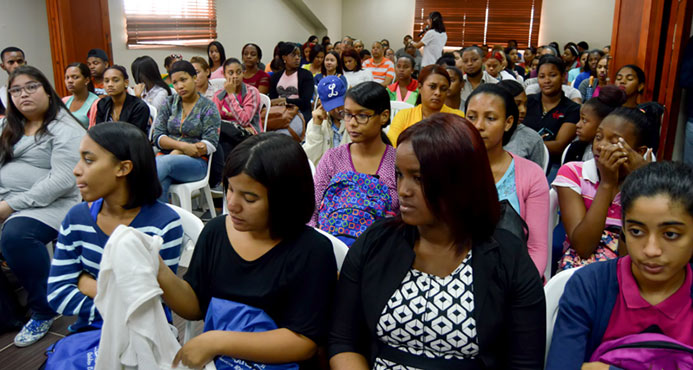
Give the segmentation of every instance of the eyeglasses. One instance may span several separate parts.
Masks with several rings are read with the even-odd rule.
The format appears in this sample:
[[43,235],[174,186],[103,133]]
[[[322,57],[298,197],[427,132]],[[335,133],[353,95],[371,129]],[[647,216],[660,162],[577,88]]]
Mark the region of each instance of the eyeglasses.
[[171,54],[170,57],[174,59],[183,59],[181,54]]
[[356,118],[355,119],[358,124],[366,124],[373,117],[377,115],[378,114],[374,114],[370,115],[362,113],[356,114],[355,115],[345,111],[344,110],[343,115],[345,122],[349,122],[352,118]]
[[42,87],[42,84],[37,82],[33,82],[35,83],[28,83],[23,86],[16,86],[8,90],[8,91],[13,97],[17,97],[21,96],[23,90],[28,94],[30,95],[34,93],[41,87]]

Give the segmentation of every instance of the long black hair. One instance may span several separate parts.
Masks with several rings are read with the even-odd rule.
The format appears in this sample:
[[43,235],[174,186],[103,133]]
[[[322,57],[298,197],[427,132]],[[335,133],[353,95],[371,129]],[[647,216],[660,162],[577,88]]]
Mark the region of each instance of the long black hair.
[[[329,51],[331,52],[326,53],[325,57],[326,59],[327,55],[331,55],[335,57],[337,61],[336,71],[335,72],[340,75],[344,73],[343,68],[342,61],[340,56],[338,52],[334,51]],[[327,74],[327,72],[324,61],[321,67],[321,72],[324,78]]]
[[133,165],[131,171],[126,178],[129,190],[129,199],[123,207],[128,210],[156,202],[162,192],[162,188],[158,179],[157,174],[155,159],[150,143],[143,131],[136,126],[125,122],[108,122],[93,126],[87,133],[92,140],[109,152],[119,161],[131,160]]
[[431,28],[436,31],[440,33],[446,32],[446,31],[441,13],[437,11],[436,11],[429,13],[429,17],[431,20]]
[[[17,68],[9,77],[7,85],[11,89],[13,81],[20,75],[25,75],[40,83],[49,98],[49,105],[47,110],[44,114],[43,122],[35,134],[36,139],[48,133],[48,125],[55,120],[59,112],[63,110],[74,119],[76,124],[83,127],[71,113],[43,73],[35,67],[25,65]],[[6,108],[6,122],[0,134],[0,159],[6,162],[10,161],[13,157],[13,147],[21,138],[24,134],[24,125],[26,118],[18,109],[8,91],[8,105]]]
[[480,94],[487,94],[495,96],[499,98],[504,102],[505,114],[504,118],[513,117],[513,123],[509,130],[505,131],[502,138],[502,145],[508,144],[519,122],[519,111],[517,105],[514,100],[514,96],[505,88],[496,84],[482,84],[475,89],[466,100],[465,105],[465,112],[467,112],[468,106],[473,97]]
[[220,42],[216,41],[213,41],[208,44],[207,49],[208,63],[209,61],[210,68],[213,68],[214,64],[214,63],[209,55],[209,53],[211,46],[216,46],[217,49],[220,55],[220,65],[226,58],[225,51],[223,46]]
[[[386,88],[378,83],[371,81],[361,83],[353,87],[348,90],[345,98],[351,99],[359,105],[374,111],[376,115],[382,113],[386,110],[390,111],[390,98]],[[381,138],[385,144],[392,145],[386,134],[381,129]],[[387,122],[381,127],[387,127],[390,123],[389,116]]]
[[156,62],[149,56],[141,56],[134,60],[131,65],[131,71],[134,79],[137,84],[144,83],[148,91],[155,86],[158,86],[166,90],[169,96],[172,94],[171,89],[162,78]]

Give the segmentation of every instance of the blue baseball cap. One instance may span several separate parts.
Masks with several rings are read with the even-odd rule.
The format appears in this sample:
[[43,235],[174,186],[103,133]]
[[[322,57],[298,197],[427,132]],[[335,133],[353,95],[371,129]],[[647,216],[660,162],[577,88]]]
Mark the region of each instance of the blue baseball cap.
[[339,107],[344,106],[344,101],[347,88],[341,78],[331,75],[332,76],[327,76],[321,79],[318,85],[318,95],[321,101],[323,107],[327,112]]

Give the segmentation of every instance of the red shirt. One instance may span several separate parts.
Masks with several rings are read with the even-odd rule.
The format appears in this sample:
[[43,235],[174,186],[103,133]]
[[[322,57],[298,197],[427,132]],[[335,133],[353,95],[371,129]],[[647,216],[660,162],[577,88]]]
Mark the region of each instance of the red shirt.
[[267,86],[269,89],[270,83],[270,76],[264,71],[258,69],[258,72],[249,79],[243,78],[243,82],[254,87],[259,89],[260,86]]
[[640,333],[651,326],[656,325],[661,329],[663,334],[688,345],[693,345],[693,302],[691,296],[691,288],[693,279],[690,265],[686,265],[686,276],[684,282],[680,288],[668,298],[658,304],[653,306],[640,295],[639,289],[631,270],[631,257],[627,256],[618,260],[617,275],[619,286],[619,293],[611,315],[609,323],[603,337],[602,342],[623,337],[627,335]]

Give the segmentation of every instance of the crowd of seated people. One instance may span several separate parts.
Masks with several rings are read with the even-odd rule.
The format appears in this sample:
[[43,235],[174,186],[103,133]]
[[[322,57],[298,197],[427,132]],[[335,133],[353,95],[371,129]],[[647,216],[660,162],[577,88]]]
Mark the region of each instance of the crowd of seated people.
[[[57,315],[76,316],[69,335],[101,329],[104,320],[94,304],[104,246],[119,224],[164,239],[156,279],[163,293],[163,309],[189,320],[203,320],[219,299],[262,311],[273,328],[261,332],[212,328],[184,344],[172,362],[195,368],[226,357],[259,364],[292,364],[301,368],[365,369],[422,369],[589,368],[618,366],[601,354],[616,341],[654,331],[681,346],[693,347],[691,282],[693,247],[693,170],[684,164],[656,160],[662,105],[642,100],[646,76],[638,65],[614,65],[607,49],[590,49],[586,42],[547,46],[520,48],[514,40],[494,47],[474,45],[443,54],[447,37],[442,14],[431,12],[424,35],[403,37],[403,47],[393,51],[388,40],[309,38],[304,43],[280,41],[269,58],[252,42],[231,53],[218,40],[208,44],[207,55],[184,60],[177,54],[162,60],[165,72],[145,52],[131,63],[129,71],[101,49],[91,49],[84,61],[71,61],[64,72],[68,94],[61,98],[41,71],[31,66],[20,47],[7,47],[0,54],[1,65],[10,77],[0,92],[0,250],[3,264],[29,296],[22,306],[4,273],[0,273],[0,331],[20,330],[14,341],[18,347],[30,346],[46,335]],[[228,213],[206,221],[185,274],[176,275],[183,242],[181,220],[168,204],[171,185],[204,179],[214,159],[221,164],[221,188]],[[551,341],[546,343],[546,297],[543,289],[553,270],[575,269],[562,297]],[[550,192],[556,193],[565,234],[560,254],[549,244]],[[334,257],[333,242],[349,248],[343,263]],[[608,78],[610,68],[618,68],[613,82]],[[394,111],[394,103],[412,107]]]

